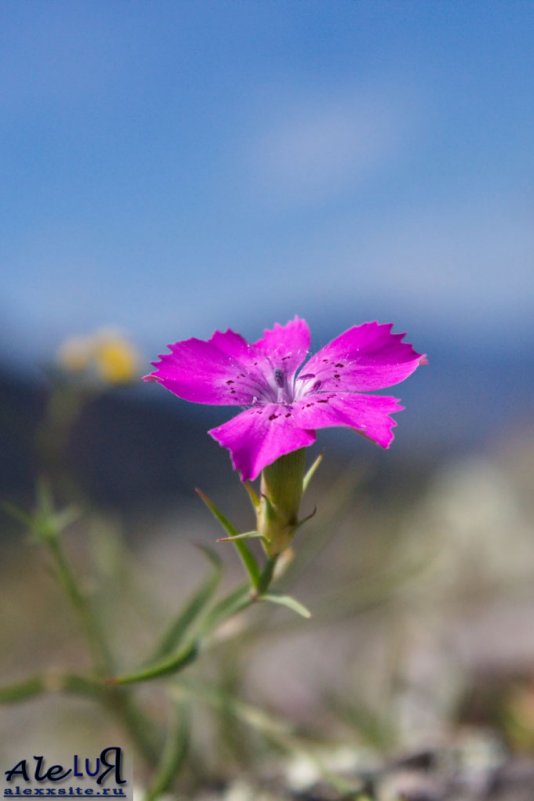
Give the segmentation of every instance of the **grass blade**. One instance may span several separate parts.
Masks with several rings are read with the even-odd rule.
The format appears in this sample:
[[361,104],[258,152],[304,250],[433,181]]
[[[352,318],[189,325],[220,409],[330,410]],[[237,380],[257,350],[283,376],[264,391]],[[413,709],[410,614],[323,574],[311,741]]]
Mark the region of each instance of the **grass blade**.
[[177,654],[131,674],[116,677],[112,677],[106,680],[105,683],[112,686],[123,685],[152,680],[181,671],[188,665],[196,659],[199,653],[198,643],[194,642],[182,648]]
[[162,755],[153,780],[144,801],[155,801],[171,787],[182,766],[187,755],[189,743],[189,720],[184,703],[175,704],[173,716]]
[[301,603],[291,596],[272,593],[268,593],[260,596],[257,600],[266,601],[284,606],[301,616],[307,619],[311,618],[311,612]]
[[323,460],[323,454],[319,454],[319,455],[314,461],[306,473],[303,480],[303,495],[309,487],[309,485],[317,470]]
[[222,563],[217,554],[211,549],[201,546],[202,550],[212,564],[212,570],[203,584],[192,596],[186,605],[169,627],[148,662],[154,663],[173,653],[183,642],[185,637],[199,620],[206,611],[206,609],[213,597],[220,581],[222,569]]
[[43,676],[38,675],[29,678],[21,682],[0,688],[0,703],[4,704],[9,703],[14,703],[30,699],[47,691],[46,684]]
[[234,536],[228,536],[216,539],[217,542],[235,542],[236,540],[251,539],[264,539],[263,535],[256,531],[252,530],[238,534]]
[[249,585],[241,585],[219,601],[208,614],[201,629],[203,635],[210,633],[222,623],[253,603],[254,599],[251,595],[251,591]]
[[[260,569],[254,556],[244,540],[238,539],[234,541],[234,545],[248,574],[252,584],[256,589],[260,574]],[[204,492],[197,488],[196,492],[215,518],[220,524],[226,532],[228,536],[234,538],[240,534],[228,519],[216,506]]]

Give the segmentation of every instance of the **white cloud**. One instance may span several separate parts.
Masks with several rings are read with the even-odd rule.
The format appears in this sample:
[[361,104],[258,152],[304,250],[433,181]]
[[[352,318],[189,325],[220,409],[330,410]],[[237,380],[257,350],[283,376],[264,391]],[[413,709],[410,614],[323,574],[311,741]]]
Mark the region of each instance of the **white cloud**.
[[315,233],[309,242],[309,257],[306,264],[307,279],[302,288],[309,287],[311,303],[321,290],[331,298],[338,296],[343,305],[353,298],[356,305],[376,308],[376,313],[394,315],[398,309],[440,326],[445,324],[461,332],[469,332],[482,337],[494,337],[499,324],[507,325],[510,336],[532,328],[534,300],[534,237],[530,209],[519,197],[504,196],[493,201],[477,196],[400,211],[395,216],[383,217],[359,232],[347,221]]
[[259,183],[259,190],[277,203],[304,204],[322,202],[343,191],[357,187],[380,169],[404,152],[406,143],[412,136],[413,124],[413,104],[407,92],[389,87],[375,87],[373,91],[357,89],[317,93],[314,97],[285,99],[280,105],[264,112],[261,122],[263,130],[257,134],[251,156],[252,176]]

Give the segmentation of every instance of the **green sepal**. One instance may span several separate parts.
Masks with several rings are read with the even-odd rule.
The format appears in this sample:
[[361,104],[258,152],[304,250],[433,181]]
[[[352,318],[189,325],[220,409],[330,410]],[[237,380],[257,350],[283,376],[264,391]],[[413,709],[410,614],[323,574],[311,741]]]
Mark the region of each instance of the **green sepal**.
[[284,606],[301,616],[307,619],[311,618],[311,612],[301,603],[291,596],[287,595],[281,595],[277,593],[267,593],[259,596],[257,600],[266,601]]
[[105,681],[105,684],[113,686],[129,684],[151,680],[155,679],[178,672],[183,669],[197,658],[199,653],[199,646],[196,641],[185,646],[176,654],[170,657],[138,671],[134,673],[110,678]]
[[261,501],[257,513],[257,528],[265,537],[265,551],[269,557],[275,556],[290,546],[298,521],[298,514],[302,493],[305,464],[305,448],[298,450],[282,456],[262,470],[260,492]]
[[296,524],[289,524],[281,519],[276,509],[267,495],[262,494],[260,498],[260,505],[258,509],[257,517],[258,529],[261,529],[262,535],[262,540],[266,552],[269,557],[277,556],[284,549],[289,546],[296,528]]
[[277,521],[277,515],[276,510],[273,505],[269,497],[264,494],[260,496],[259,506],[266,522],[268,526],[269,524]]
[[303,480],[305,469],[306,449],[302,448],[279,457],[276,461],[264,468],[261,477],[261,495],[268,497],[276,511],[277,517],[286,524],[296,522],[299,507],[302,494]]
[[[257,583],[260,575],[260,568],[254,556],[248,547],[245,541],[241,539],[237,539],[234,543],[243,564],[249,577],[253,587],[257,587]],[[234,538],[240,534],[228,519],[217,507],[203,491],[197,488],[196,491],[200,498],[223,528],[229,537]]]
[[313,511],[308,515],[302,519],[298,521],[297,526],[296,524],[295,531],[296,531],[303,525],[310,520],[316,515],[317,511],[317,507],[314,507]]
[[220,581],[222,569],[222,563],[217,553],[206,546],[198,546],[210,561],[212,565],[212,569],[200,588],[193,594],[188,602],[168,628],[148,661],[153,664],[174,652],[183,642],[186,635],[190,634],[191,630],[199,621],[206,610],[215,593]]

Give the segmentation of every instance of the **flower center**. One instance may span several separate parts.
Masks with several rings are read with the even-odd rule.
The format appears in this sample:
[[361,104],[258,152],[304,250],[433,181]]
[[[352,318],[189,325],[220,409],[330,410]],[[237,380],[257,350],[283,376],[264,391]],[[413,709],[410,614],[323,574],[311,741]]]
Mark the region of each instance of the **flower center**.
[[274,371],[275,395],[275,402],[283,404],[291,403],[294,399],[293,386],[293,382],[289,383],[287,374],[281,368],[276,368]]
[[284,369],[273,366],[269,359],[266,364],[262,365],[255,364],[257,370],[238,375],[242,384],[252,395],[251,405],[276,404],[287,405],[299,400],[318,390],[322,383],[317,377],[315,373],[304,373],[300,375],[288,374]]
[[258,401],[261,403],[275,403],[283,405],[291,404],[316,391],[320,388],[322,381],[318,380],[315,374],[309,373],[296,376],[287,374],[283,369],[278,368],[264,372],[264,378],[265,384],[254,398],[254,404]]

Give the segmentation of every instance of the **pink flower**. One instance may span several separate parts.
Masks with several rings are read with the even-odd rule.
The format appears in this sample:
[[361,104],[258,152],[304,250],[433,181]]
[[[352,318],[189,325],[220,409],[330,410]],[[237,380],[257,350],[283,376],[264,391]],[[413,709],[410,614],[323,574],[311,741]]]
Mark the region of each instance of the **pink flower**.
[[297,317],[285,325],[277,324],[255,343],[250,343],[233,331],[217,332],[207,341],[192,338],[169,346],[171,353],[160,356],[155,370],[143,379],[160,383],[180,398],[197,403],[248,407],[228,422],[209,431],[210,435],[230,452],[233,464],[244,480],[255,479],[263,469],[283,455],[315,443],[317,429],[336,426],[349,427],[386,449],[394,439],[392,430],[396,423],[390,415],[403,409],[395,397],[367,394],[367,390],[378,390],[404,381],[425,359],[403,340],[404,334],[391,334],[392,324],[366,323],[351,328],[333,340],[302,365],[310,346],[310,331],[305,321]]

